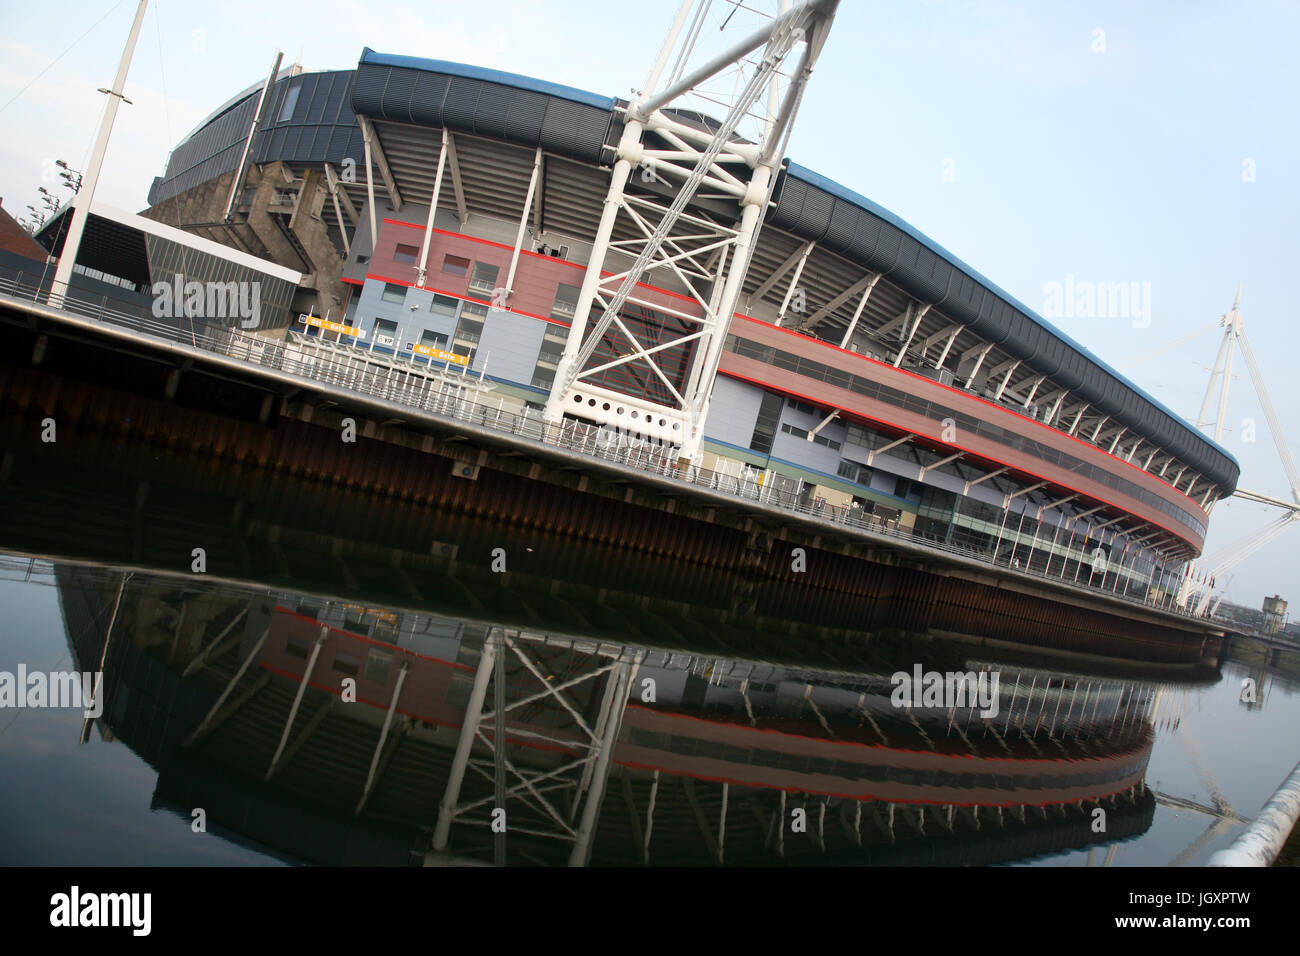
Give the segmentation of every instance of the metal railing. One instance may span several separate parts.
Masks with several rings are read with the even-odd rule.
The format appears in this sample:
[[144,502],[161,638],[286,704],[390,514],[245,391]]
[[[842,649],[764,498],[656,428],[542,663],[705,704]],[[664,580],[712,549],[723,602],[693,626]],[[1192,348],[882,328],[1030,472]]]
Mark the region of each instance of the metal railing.
[[[1140,580],[1129,577],[1121,592],[1118,572],[1111,590],[1101,584],[1066,580],[1064,574],[1070,560],[1064,560],[1060,575],[1049,574],[1050,560],[1043,570],[1019,566],[1012,554],[1003,559],[990,550],[960,545],[853,507],[834,505],[803,495],[803,482],[748,468],[736,473],[682,465],[674,449],[569,418],[559,424],[544,422],[540,412],[526,407],[519,412],[505,410],[503,398],[496,406],[466,397],[487,390],[480,377],[452,371],[436,360],[417,361],[398,355],[372,355],[363,349],[343,349],[312,336],[291,335],[283,342],[190,318],[158,319],[138,303],[68,292],[57,307],[72,314],[139,332],[162,340],[226,356],[361,395],[401,405],[434,417],[464,422],[772,508],[879,539],[898,541],[930,551],[969,559],[1020,575],[1142,606],[1164,610],[1191,619],[1208,619],[1176,606],[1174,589],[1157,596]],[[48,290],[0,271],[0,296],[45,304]]]

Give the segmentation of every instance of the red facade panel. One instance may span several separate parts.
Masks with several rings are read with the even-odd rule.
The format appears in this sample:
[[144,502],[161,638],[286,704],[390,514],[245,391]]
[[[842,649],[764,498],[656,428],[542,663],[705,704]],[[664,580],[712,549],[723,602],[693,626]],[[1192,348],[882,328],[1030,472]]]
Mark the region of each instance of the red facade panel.
[[[942,442],[943,423],[866,396],[729,352],[724,352],[719,371],[851,413],[858,418],[912,432],[930,439],[934,445],[967,452],[1119,508],[1167,530],[1201,549],[1204,535],[1177,518],[1120,491],[1055,464],[981,436],[958,431],[958,442]],[[1134,465],[1060,431],[968,393],[760,321],[738,316],[732,330],[742,337],[839,368],[949,408],[1057,450],[1124,478],[1206,522],[1206,514],[1192,499]]]

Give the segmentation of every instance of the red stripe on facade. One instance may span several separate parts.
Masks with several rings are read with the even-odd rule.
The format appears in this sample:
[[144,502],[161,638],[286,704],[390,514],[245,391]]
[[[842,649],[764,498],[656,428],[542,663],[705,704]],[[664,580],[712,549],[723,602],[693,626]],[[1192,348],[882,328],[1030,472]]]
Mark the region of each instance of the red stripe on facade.
[[1160,529],[1189,545],[1199,554],[1202,546],[1193,539],[1172,530],[1160,522],[1094,494],[1082,491],[1057,479],[1047,477],[1029,470],[1022,466],[1010,464],[986,453],[974,451],[919,432],[912,428],[868,416],[861,412],[828,402],[825,398],[813,397],[788,388],[759,380],[733,371],[719,368],[718,373],[767,389],[783,393],[817,405],[830,405],[856,418],[909,434],[918,434],[936,447],[961,451],[979,460],[988,461],[1017,473],[1028,475],[1118,510],[1137,519]]

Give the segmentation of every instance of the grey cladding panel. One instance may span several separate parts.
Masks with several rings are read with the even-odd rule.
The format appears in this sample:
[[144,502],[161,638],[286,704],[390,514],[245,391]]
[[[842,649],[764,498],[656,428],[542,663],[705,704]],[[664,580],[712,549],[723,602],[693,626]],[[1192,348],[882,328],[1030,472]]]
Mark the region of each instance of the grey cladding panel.
[[881,236],[883,223],[876,217],[867,215],[858,215],[856,219],[855,236],[852,248],[853,257],[865,264],[871,263],[875,258],[876,252]]
[[515,96],[506,115],[505,138],[519,142],[541,142],[542,129],[546,113],[547,98],[541,94],[526,92],[519,92]]
[[475,133],[496,138],[505,138],[506,123],[514,93],[499,85],[491,83],[483,83],[480,87],[475,114]]
[[849,203],[837,202],[833,210],[827,231],[821,244],[832,251],[843,254],[853,251],[857,224],[861,216]]
[[541,146],[556,153],[589,162],[600,162],[613,114],[608,110],[498,83],[466,77],[432,73],[417,69],[364,63],[359,66],[352,96],[352,108],[365,115],[472,133],[505,140],[532,147]]
[[415,76],[413,71],[401,70],[394,70],[390,75],[384,95],[385,102],[389,104],[388,118],[413,122],[414,119],[411,114],[412,100],[415,89]]
[[482,84],[479,80],[451,76],[442,105],[441,116],[427,120],[432,125],[445,125],[452,128],[469,132],[476,132],[476,111]]
[[557,98],[551,98],[547,103],[541,129],[542,143],[554,151],[588,162],[596,163],[604,160],[602,147],[611,137],[611,123],[615,122],[614,114],[589,106]]
[[424,118],[426,122],[442,115],[443,102],[447,92],[448,78],[442,75],[425,73],[419,73],[410,102],[410,111],[412,116]]

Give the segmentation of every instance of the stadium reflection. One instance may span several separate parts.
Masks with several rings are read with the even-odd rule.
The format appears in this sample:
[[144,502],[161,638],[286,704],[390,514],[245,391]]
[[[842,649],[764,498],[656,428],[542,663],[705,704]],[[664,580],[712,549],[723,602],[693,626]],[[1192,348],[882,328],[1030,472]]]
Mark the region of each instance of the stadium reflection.
[[[541,608],[532,628],[498,622],[487,598],[479,615],[450,615],[373,602],[359,594],[338,598],[101,565],[31,561],[26,573],[53,575],[75,668],[90,670],[104,660],[102,734],[120,739],[158,772],[153,805],[189,818],[201,807],[211,830],[293,861],[358,864],[468,863],[633,865],[994,863],[1116,842],[1150,827],[1156,800],[1144,782],[1162,686],[1157,680],[1066,671],[939,644],[845,653],[837,666],[768,662],[609,639]],[[917,672],[969,672],[986,695],[957,701],[919,693],[915,707],[898,706],[900,677]],[[823,636],[843,649],[849,634]]]

